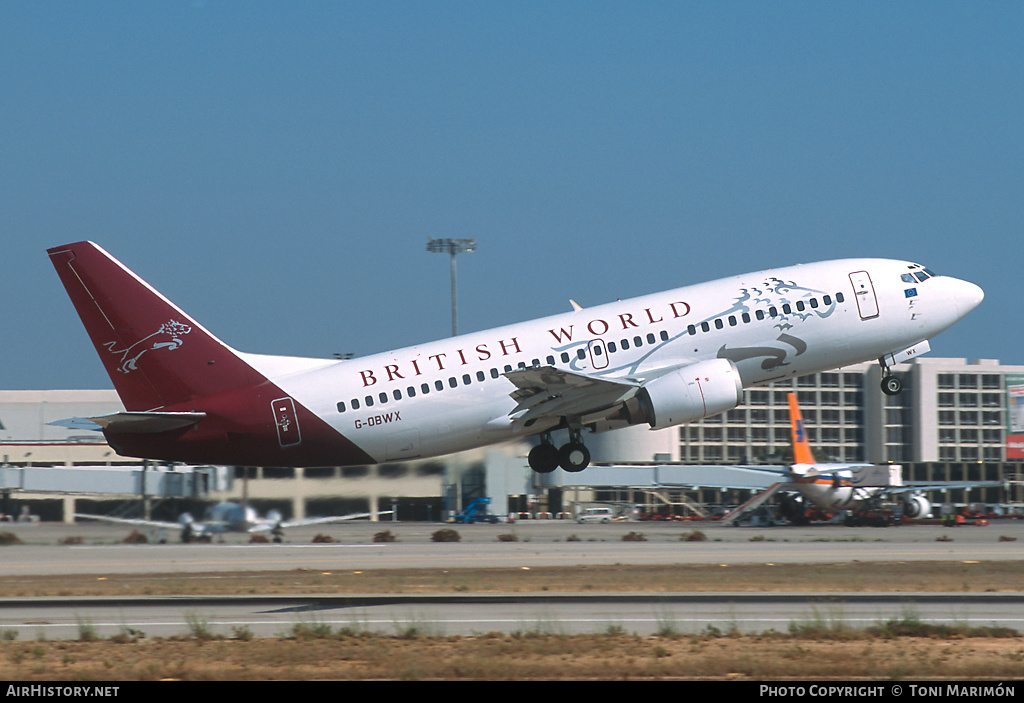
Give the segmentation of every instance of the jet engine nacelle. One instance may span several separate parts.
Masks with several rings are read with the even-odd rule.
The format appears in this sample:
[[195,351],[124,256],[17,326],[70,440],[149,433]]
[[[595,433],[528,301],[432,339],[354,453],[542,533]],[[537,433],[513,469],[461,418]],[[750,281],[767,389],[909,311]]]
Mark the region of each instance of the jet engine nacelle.
[[701,419],[733,409],[743,400],[743,388],[739,373],[734,363],[727,359],[713,359],[686,366],[654,379],[644,384],[637,396],[640,408],[641,420],[649,423],[652,429],[661,429]]
[[922,495],[915,495],[908,498],[904,504],[904,516],[913,519],[919,519],[929,516],[931,512],[931,505],[929,500]]

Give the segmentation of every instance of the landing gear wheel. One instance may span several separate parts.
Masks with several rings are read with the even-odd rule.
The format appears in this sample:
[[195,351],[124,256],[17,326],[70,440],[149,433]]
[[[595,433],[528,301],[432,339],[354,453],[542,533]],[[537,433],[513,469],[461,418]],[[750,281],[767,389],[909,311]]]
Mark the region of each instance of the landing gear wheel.
[[881,389],[885,394],[890,396],[898,394],[902,389],[902,382],[897,376],[885,376],[881,382]]
[[559,465],[565,470],[569,472],[579,472],[584,470],[589,464],[591,456],[589,450],[580,442],[569,442],[558,451],[559,459]]
[[533,470],[539,473],[552,473],[559,465],[559,451],[554,445],[547,443],[541,443],[530,450],[528,457],[528,463]]

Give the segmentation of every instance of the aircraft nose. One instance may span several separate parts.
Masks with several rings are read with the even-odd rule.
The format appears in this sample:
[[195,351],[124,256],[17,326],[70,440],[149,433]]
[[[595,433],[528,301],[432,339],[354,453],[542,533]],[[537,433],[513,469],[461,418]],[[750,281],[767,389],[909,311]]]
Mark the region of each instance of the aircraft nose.
[[971,282],[956,279],[956,285],[954,295],[958,312],[961,317],[965,316],[972,311],[981,303],[984,298],[984,292],[981,287]]

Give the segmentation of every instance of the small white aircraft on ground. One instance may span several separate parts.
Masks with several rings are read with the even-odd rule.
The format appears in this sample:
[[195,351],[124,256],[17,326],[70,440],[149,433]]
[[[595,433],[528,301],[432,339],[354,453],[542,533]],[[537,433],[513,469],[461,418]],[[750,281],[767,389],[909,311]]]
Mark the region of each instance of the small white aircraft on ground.
[[[207,509],[202,520],[197,522],[190,513],[183,513],[176,522],[129,518],[121,518],[74,512],[74,517],[134,526],[161,529],[181,529],[181,540],[186,543],[196,540],[208,540],[211,535],[228,532],[255,534],[267,532],[272,534],[275,542],[280,542],[285,529],[297,527],[337,523],[371,517],[371,513],[358,513],[341,516],[286,520],[276,511],[271,511],[264,517],[260,517],[254,508],[245,504],[229,501],[215,503]],[[391,511],[381,511],[377,515],[390,514]]]

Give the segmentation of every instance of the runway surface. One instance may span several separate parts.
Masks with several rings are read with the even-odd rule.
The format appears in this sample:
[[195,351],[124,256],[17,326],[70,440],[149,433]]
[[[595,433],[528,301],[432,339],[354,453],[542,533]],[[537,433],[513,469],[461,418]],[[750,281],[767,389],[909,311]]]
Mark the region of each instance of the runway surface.
[[149,636],[194,636],[204,633],[232,638],[242,630],[255,637],[291,636],[301,629],[392,635],[465,636],[495,632],[560,635],[617,632],[633,634],[722,632],[761,633],[771,630],[785,633],[792,625],[863,627],[904,619],[972,626],[1002,626],[1024,631],[1024,594],[809,594],[717,593],[713,594],[557,594],[432,595],[169,597],[135,598],[16,599],[14,604],[0,598],[0,631],[17,631],[22,639],[79,639],[87,631],[100,638],[136,632]]
[[[361,523],[288,533],[286,544],[248,544],[244,535],[227,535],[214,544],[121,544],[128,529],[97,524],[2,525],[0,531],[14,532],[24,543],[0,549],[0,575],[83,575],[162,573],[197,574],[221,571],[341,570],[413,568],[441,569],[629,564],[837,563],[851,561],[936,561],[963,562],[1022,559],[1024,521],[1006,521],[983,527],[906,526],[897,528],[850,528],[831,526],[800,528],[724,528],[685,523],[625,523],[590,525],[538,521],[530,523],[454,526],[463,539],[457,543],[432,543],[433,531],[452,526],[432,523]],[[785,630],[793,623],[819,621],[861,626],[908,617],[959,624],[1007,626],[1024,631],[1024,594],[759,594],[717,593],[713,594],[576,594],[400,596],[284,596],[36,599],[0,597],[0,630],[16,631],[21,638],[77,639],[86,628],[103,637],[136,630],[151,636],[183,635],[199,629],[230,637],[241,629],[255,636],[285,636],[298,627],[323,627],[390,634],[468,635],[494,631],[567,634],[616,630],[630,633]],[[384,544],[373,543],[373,534],[389,529],[400,541]],[[703,531],[707,541],[684,541],[694,528]],[[331,535],[333,543],[311,544],[317,533]],[[641,533],[646,541],[622,541],[627,533]],[[514,535],[519,541],[499,541],[499,535]],[[80,544],[58,544],[69,537]]]
[[[514,566],[644,564],[825,563],[839,561],[993,560],[1020,559],[1024,550],[1024,520],[1009,520],[987,526],[949,528],[925,525],[882,528],[829,526],[757,528],[708,527],[695,523],[624,523],[579,525],[571,522],[539,521],[492,525],[447,525],[436,523],[362,523],[289,531],[284,544],[250,544],[246,535],[226,534],[210,544],[180,544],[177,534],[166,534],[167,544],[124,544],[120,542],[131,531],[123,527],[94,524],[1,525],[0,530],[15,532],[24,544],[3,548],[0,576],[37,574],[194,573],[217,571],[273,571],[295,569],[481,568]],[[454,527],[462,539],[457,543],[433,543],[430,536],[438,529]],[[374,533],[389,530],[399,541],[383,544],[373,542]],[[700,530],[708,539],[699,542],[683,541],[692,530]],[[640,533],[646,541],[622,541],[627,533]],[[312,543],[317,533],[332,537],[333,543]],[[80,544],[58,544],[69,537],[82,540]],[[500,535],[514,535],[518,541],[499,541]]]

